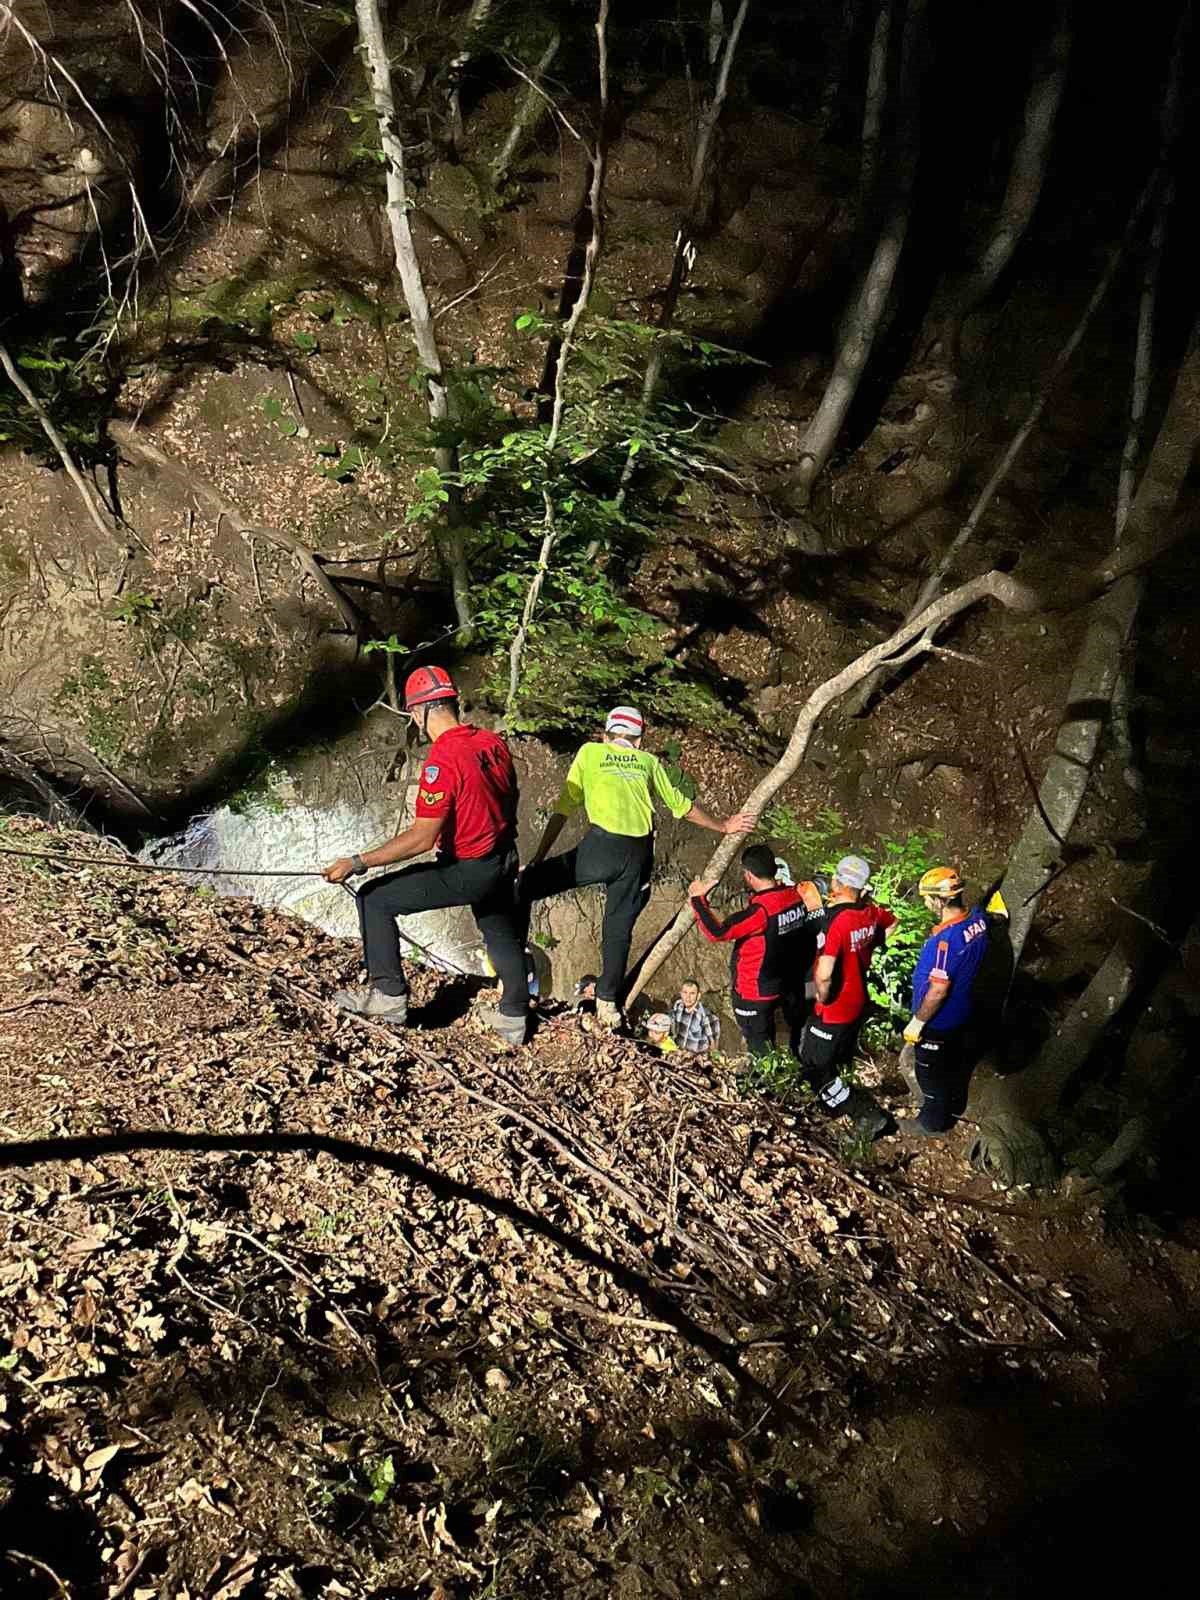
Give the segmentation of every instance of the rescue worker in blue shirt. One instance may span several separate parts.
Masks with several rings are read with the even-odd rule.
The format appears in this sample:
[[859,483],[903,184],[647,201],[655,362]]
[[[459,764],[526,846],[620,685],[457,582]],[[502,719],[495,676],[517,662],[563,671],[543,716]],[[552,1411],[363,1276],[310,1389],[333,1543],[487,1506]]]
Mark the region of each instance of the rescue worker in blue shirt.
[[903,1131],[918,1137],[940,1135],[950,1130],[965,1108],[975,1053],[971,1027],[974,985],[988,945],[988,921],[981,907],[965,908],[963,882],[957,869],[937,865],[923,875],[917,888],[927,910],[936,918],[936,925],[920,951],[913,977],[912,1016],[905,1028],[901,1067],[907,1077],[911,1068],[922,1101],[918,1118],[903,1125]]

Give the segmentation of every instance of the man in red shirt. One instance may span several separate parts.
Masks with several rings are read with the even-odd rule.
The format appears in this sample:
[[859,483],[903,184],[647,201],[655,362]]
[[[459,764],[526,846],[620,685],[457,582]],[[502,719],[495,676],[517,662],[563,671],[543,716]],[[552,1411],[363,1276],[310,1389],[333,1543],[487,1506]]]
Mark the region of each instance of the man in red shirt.
[[529,1011],[524,955],[516,920],[516,824],[518,789],[511,753],[499,735],[460,722],[457,691],[448,673],[436,666],[414,670],[405,683],[405,707],[423,739],[432,740],[420,780],[413,824],[380,848],[337,860],[323,871],[328,882],[340,883],[371,868],[406,861],[438,847],[437,859],[372,879],[357,895],[368,985],[336,992],[334,1002],[341,1009],[403,1026],[407,1019],[408,987],[401,960],[397,916],[458,905],[470,905],[503,992],[499,1007],[479,1014],[507,1044],[523,1043]]
[[799,889],[779,883],[774,852],[764,844],[754,844],[742,851],[743,880],[751,895],[746,906],[723,921],[714,914],[707,897],[713,885],[695,879],[689,887],[689,899],[702,934],[712,942],[732,942],[731,971],[732,1009],[750,1057],[761,1057],[775,1045],[776,1008],[790,975],[789,968],[800,962],[800,936],[807,923],[809,908]]
[[813,1014],[804,1025],[799,1042],[799,1060],[814,1082],[820,1102],[831,1115],[852,1115],[858,1132],[874,1138],[887,1131],[893,1121],[864,1090],[845,1083],[838,1069],[853,1062],[868,1000],[866,976],[873,953],[883,945],[898,921],[891,912],[862,897],[871,873],[866,860],[848,855],[838,863],[832,882],[813,971],[815,1001]]

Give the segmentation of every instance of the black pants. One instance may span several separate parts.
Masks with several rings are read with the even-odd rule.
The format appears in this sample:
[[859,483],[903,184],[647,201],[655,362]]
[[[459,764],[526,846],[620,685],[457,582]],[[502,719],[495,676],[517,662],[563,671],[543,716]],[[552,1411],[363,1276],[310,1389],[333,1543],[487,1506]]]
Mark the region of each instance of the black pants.
[[648,901],[653,858],[653,836],[632,837],[614,834],[592,825],[576,848],[527,869],[522,877],[523,932],[526,936],[531,903],[577,888],[602,884],[606,890],[601,946],[602,970],[596,985],[596,999],[617,1002],[623,989],[634,925]]
[[918,1120],[927,1131],[938,1133],[948,1131],[965,1109],[971,1075],[977,1053],[973,1040],[966,1029],[956,1029],[944,1034],[925,1033],[914,1048],[915,1075],[923,1098]]
[[408,987],[401,959],[397,916],[461,905],[469,905],[502,988],[501,1013],[510,1016],[524,1016],[528,1008],[528,990],[523,945],[519,932],[516,899],[517,854],[510,851],[480,859],[443,863],[420,863],[369,881],[357,895],[366,967],[370,980],[392,995],[407,994]]
[[824,1108],[835,1115],[850,1109],[852,1103],[851,1088],[841,1077],[839,1069],[854,1060],[862,1018],[850,1023],[830,1023],[813,1015],[803,1024],[797,1056]]
[[784,991],[780,1002],[785,1020],[789,1030],[789,1046],[791,1053],[799,1059],[801,1038],[804,1026],[812,1012],[812,1001],[806,996],[804,983],[802,979],[796,987]]
[[733,991],[731,998],[734,1017],[743,1037],[749,1055],[753,1058],[759,1058],[768,1053],[775,1045],[775,1022],[777,999],[748,999]]

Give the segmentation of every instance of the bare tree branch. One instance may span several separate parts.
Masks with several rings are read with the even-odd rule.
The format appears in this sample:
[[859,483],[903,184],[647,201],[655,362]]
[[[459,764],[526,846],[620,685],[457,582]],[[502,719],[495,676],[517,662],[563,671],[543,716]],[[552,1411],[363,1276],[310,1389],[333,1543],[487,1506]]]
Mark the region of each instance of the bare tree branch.
[[19,372],[5,343],[0,340],[0,363],[9,379],[35,415],[43,431],[53,447],[78,494],[90,519],[106,542],[120,543],[113,529],[100,511],[98,497],[77,466],[64,439],[36,395]]
[[[784,754],[737,809],[761,813],[802,764],[816,727],[827,710],[879,666],[894,668],[930,649],[937,631],[951,618],[988,599],[1019,615],[1077,609],[1103,594],[1131,567],[1116,570],[1120,563],[1111,560],[1066,580],[1060,572],[1052,588],[1042,588],[1021,575],[990,571],[955,588],[816,688],[801,707]],[[666,931],[644,956],[635,981],[625,1000],[626,1007],[640,993],[694,924],[690,905],[685,904]],[[1192,530],[1186,522],[1160,520],[1145,541],[1124,551],[1120,561],[1145,566]],[[699,875],[707,881],[718,880],[744,842],[739,836],[726,836]]]
[[[607,158],[609,83],[607,44],[609,0],[600,0],[596,25],[599,96],[599,132],[591,158],[591,177],[589,187],[590,234],[586,248],[581,285],[564,330],[557,360],[551,424],[546,443],[547,469],[558,446],[565,406],[567,369],[579,325],[590,301],[603,240],[603,195]],[[538,563],[526,596],[521,622],[510,646],[509,686],[502,724],[507,727],[514,713],[519,686],[521,664],[530,628],[558,535],[553,502],[549,490],[543,486],[544,532]]]

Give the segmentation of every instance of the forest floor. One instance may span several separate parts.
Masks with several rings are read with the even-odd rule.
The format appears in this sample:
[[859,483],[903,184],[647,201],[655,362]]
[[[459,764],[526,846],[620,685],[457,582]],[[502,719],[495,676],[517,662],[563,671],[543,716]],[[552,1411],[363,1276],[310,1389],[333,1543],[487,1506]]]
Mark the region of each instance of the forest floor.
[[[335,1016],[325,998],[354,968],[355,952],[306,925],[163,878],[0,857],[0,890],[10,958],[0,976],[0,1124],[5,1138],[0,1267],[0,1589],[8,1600],[119,1600],[493,1597],[1012,1595],[1069,1557],[1077,1582],[1107,1593],[1129,1560],[1140,1574],[1179,1555],[1187,1481],[1162,1432],[1186,1439],[1200,1317],[1200,1225],[1148,1221],[1093,1193],[996,1197],[952,1142],[929,1150],[893,1137],[866,1153],[803,1108],[740,1098],[731,1064],[677,1065],[628,1040],[598,1038],[551,1009],[526,1049],[501,1053],[470,1020],[471,982],[422,974],[413,1028],[398,1036]],[[5,845],[107,854],[98,841],[9,818]]]

